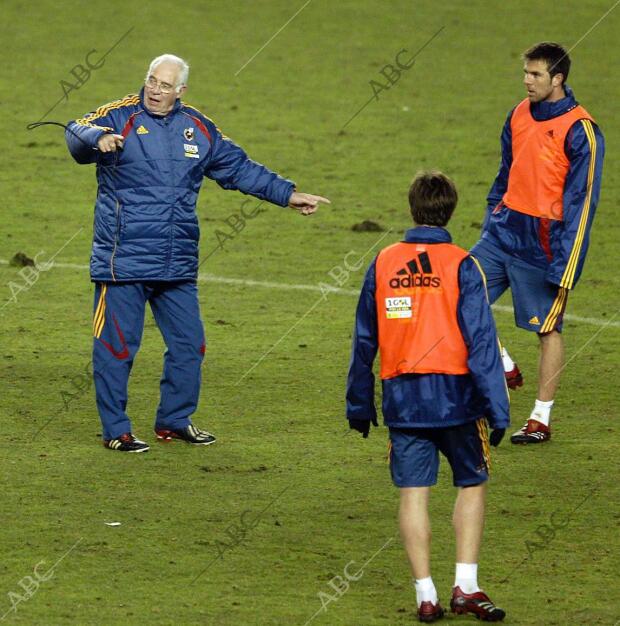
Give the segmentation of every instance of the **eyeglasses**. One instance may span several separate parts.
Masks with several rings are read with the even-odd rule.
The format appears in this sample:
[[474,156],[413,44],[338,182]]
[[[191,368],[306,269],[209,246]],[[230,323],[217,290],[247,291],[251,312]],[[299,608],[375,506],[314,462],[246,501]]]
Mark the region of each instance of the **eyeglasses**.
[[168,94],[175,90],[175,87],[165,82],[159,82],[155,77],[150,77],[145,80],[145,85],[152,89],[158,88],[164,94]]

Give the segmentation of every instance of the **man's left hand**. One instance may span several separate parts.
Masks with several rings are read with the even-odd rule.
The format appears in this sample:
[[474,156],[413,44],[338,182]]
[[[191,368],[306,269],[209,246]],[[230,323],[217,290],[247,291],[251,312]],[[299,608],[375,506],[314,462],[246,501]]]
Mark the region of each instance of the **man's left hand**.
[[310,215],[316,211],[320,202],[330,204],[330,200],[321,196],[297,192],[295,190],[292,194],[289,200],[289,207],[293,208],[301,212],[302,215]]

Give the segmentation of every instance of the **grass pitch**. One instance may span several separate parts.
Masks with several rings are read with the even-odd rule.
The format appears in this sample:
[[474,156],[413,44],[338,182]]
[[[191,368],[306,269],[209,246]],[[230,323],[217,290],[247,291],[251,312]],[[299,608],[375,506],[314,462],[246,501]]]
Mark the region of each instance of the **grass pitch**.
[[[12,0],[2,4],[3,112],[0,151],[3,198],[0,259],[8,260],[19,252],[45,260],[58,251],[57,265],[27,281],[17,268],[1,263],[0,377],[2,384],[2,563],[0,567],[0,613],[7,624],[171,624],[255,625],[396,625],[412,623],[415,600],[404,553],[396,534],[397,491],[391,486],[386,460],[386,429],[375,429],[366,441],[346,430],[343,395],[356,297],[364,269],[380,247],[397,240],[408,225],[406,191],[416,169],[440,167],[456,180],[461,200],[450,228],[456,243],[468,247],[477,240],[487,192],[498,165],[500,128],[509,109],[523,97],[519,53],[533,42],[550,38],[575,47],[569,84],[606,133],[607,150],[603,189],[585,271],[569,302],[566,322],[567,365],[554,411],[553,442],[534,449],[503,445],[492,453],[494,463],[480,573],[481,584],[508,613],[506,624],[535,625],[615,624],[620,617],[617,579],[618,529],[618,422],[619,277],[613,261],[618,251],[618,117],[614,113],[620,94],[614,50],[620,8],[610,12],[583,40],[579,39],[612,7],[610,2],[492,3],[281,1],[129,4],[38,1],[29,5]],[[230,229],[231,217],[256,206],[206,180],[199,202],[204,263],[200,294],[208,345],[201,402],[195,421],[218,435],[218,444],[205,449],[155,444],[151,429],[157,402],[163,344],[150,315],[130,383],[130,410],[136,434],[154,443],[148,455],[122,455],[103,450],[90,377],[92,287],[87,272],[95,191],[94,168],[73,164],[59,129],[24,130],[57,103],[46,119],[66,121],[138,89],[149,60],[164,51],[186,56],[192,67],[187,101],[209,115],[256,159],[297,182],[299,189],[328,196],[333,204],[309,219],[267,204],[237,232]],[[454,494],[445,466],[432,496],[434,579],[445,604],[452,584],[454,543],[449,521]],[[537,349],[535,337],[515,329],[509,312],[495,315],[501,335],[526,374],[526,386],[512,397],[513,426],[519,426],[533,403]],[[380,73],[404,48],[411,56],[435,35],[407,71]],[[382,225],[383,232],[353,232],[350,227],[368,218]],[[94,63],[122,37],[101,66],[88,75],[77,66]],[[363,267],[346,274],[337,269],[364,255]],[[372,79],[390,87],[373,100]],[[322,296],[321,283],[343,289]],[[218,230],[231,236],[221,245]]]

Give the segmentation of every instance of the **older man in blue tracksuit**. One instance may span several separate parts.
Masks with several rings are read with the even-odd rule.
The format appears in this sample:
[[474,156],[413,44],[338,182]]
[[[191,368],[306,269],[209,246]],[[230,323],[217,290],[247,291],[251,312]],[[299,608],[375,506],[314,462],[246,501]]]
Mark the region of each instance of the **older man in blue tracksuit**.
[[126,410],[128,377],[142,337],[145,307],[147,301],[166,344],[160,399],[154,429],[159,440],[180,439],[192,444],[207,445],[215,441],[213,435],[192,425],[191,419],[198,402],[205,341],[197,294],[199,223],[194,209],[204,175],[214,180],[225,189],[235,189],[281,206],[290,206],[309,216],[325,198],[297,192],[293,183],[248,158],[244,151],[221,133],[213,121],[179,99],[185,91],[189,69],[185,61],[172,55],[161,55],[151,63],[141,92],[102,106],[82,118],[69,123],[66,138],[70,153],[79,164],[96,163],[98,184],[90,278],[95,284],[93,365],[97,405],[103,428],[103,443],[109,449],[138,453],[149,449],[148,444],[134,437]]

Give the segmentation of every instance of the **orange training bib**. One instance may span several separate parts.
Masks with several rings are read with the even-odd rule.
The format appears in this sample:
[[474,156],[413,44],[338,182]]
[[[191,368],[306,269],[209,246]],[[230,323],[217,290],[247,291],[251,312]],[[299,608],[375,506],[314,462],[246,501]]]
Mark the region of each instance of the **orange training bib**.
[[564,145],[567,133],[573,124],[580,119],[593,120],[584,108],[579,105],[564,114],[545,121],[537,121],[531,116],[529,99],[525,99],[514,110],[511,120],[512,150],[513,161],[510,170],[507,190],[503,197],[503,203],[510,209],[533,216],[561,221],[563,217],[563,190],[570,163],[564,151]]
[[459,296],[458,269],[461,262],[469,254],[457,246],[447,243],[436,244],[399,242],[380,251],[376,264],[376,300],[381,368],[380,375],[383,380],[407,373],[428,373],[467,374],[469,370],[467,364],[468,351],[463,339],[457,319],[457,305]]

